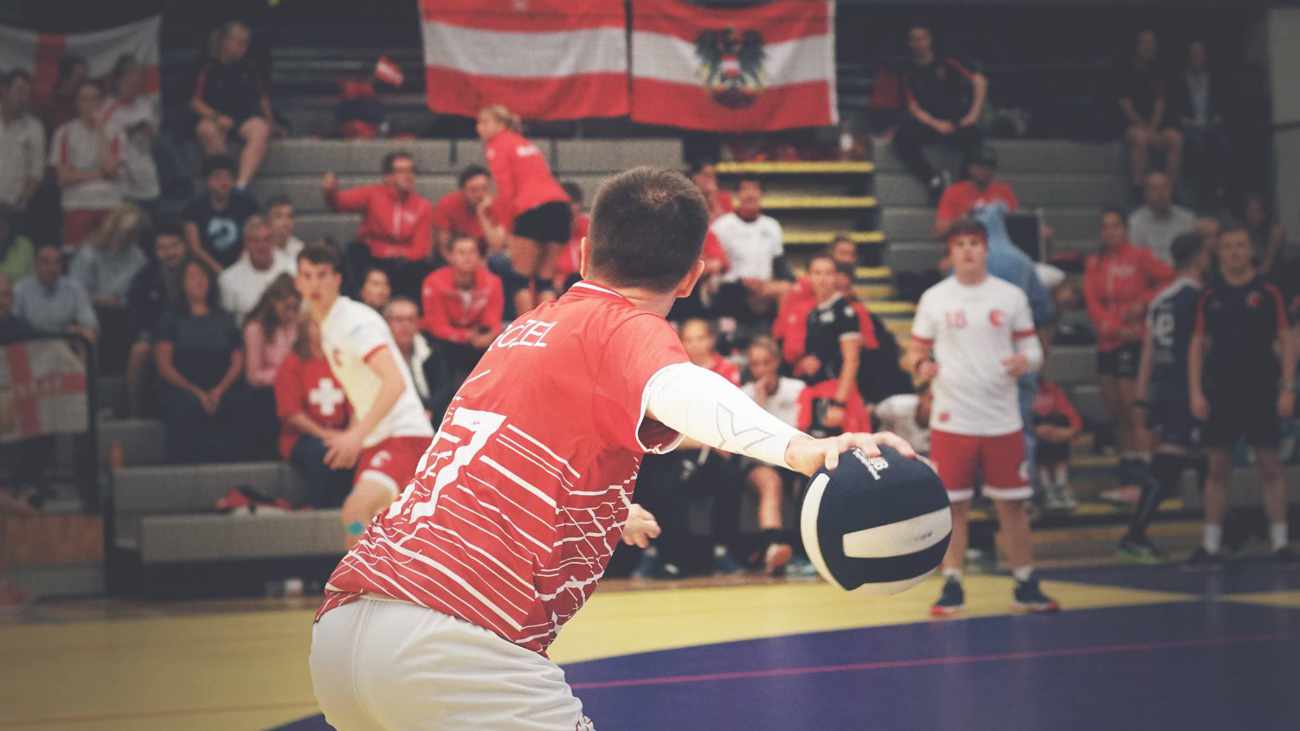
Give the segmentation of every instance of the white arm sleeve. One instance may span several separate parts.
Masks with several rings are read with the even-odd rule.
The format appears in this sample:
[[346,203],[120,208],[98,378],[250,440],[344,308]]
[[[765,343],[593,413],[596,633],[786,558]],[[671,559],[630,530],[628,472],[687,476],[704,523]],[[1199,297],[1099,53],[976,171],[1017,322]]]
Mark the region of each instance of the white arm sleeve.
[[699,442],[728,452],[742,454],[771,464],[788,468],[784,455],[790,440],[801,432],[764,410],[729,381],[713,372],[689,363],[678,363],[659,369],[646,385],[647,414],[668,427]]
[[1028,363],[1030,372],[1038,372],[1043,364],[1043,351],[1039,339],[1036,334],[1030,336],[1022,337],[1015,339],[1015,349],[1018,354],[1022,354],[1026,356]]

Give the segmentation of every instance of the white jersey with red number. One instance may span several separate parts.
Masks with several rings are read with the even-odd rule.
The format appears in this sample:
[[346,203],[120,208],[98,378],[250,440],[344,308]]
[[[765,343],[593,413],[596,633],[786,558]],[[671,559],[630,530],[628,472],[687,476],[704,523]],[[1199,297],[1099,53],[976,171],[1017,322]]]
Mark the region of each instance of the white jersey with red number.
[[1018,287],[990,275],[977,285],[963,285],[952,276],[926,291],[921,298],[914,318],[912,338],[931,346],[939,369],[933,388],[932,429],[960,435],[993,436],[1006,434],[1022,429],[1016,380],[1007,373],[1002,361],[1015,353],[1014,339],[1035,336],[1031,311],[1026,296]]
[[475,624],[527,649],[543,652],[593,591],[622,533],[643,453],[671,451],[681,439],[674,431],[645,418],[647,384],[663,367],[689,361],[670,325],[661,317],[641,309],[611,290],[581,281],[559,299],[520,317],[495,340],[454,398],[437,434],[401,498],[376,518],[332,575],[319,615],[368,593],[422,605]]
[[368,306],[345,297],[339,297],[321,324],[321,344],[333,374],[343,387],[355,418],[363,418],[372,407],[381,387],[380,378],[365,362],[377,350],[386,348],[398,365],[404,384],[403,393],[387,414],[365,438],[363,447],[372,447],[391,437],[432,437],[433,431],[415,389],[408,369],[401,366],[403,358],[393,339],[388,325],[378,313]]

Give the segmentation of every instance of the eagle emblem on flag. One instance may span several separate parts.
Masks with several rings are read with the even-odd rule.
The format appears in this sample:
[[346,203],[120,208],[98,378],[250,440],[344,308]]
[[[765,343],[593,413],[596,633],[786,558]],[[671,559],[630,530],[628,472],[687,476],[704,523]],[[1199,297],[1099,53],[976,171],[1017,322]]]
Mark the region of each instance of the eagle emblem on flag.
[[695,45],[696,55],[700,62],[700,74],[703,84],[710,92],[714,100],[725,107],[736,109],[751,106],[764,89],[763,67],[766,57],[762,34],[754,30],[738,31],[732,27],[720,30],[704,30],[698,34]]

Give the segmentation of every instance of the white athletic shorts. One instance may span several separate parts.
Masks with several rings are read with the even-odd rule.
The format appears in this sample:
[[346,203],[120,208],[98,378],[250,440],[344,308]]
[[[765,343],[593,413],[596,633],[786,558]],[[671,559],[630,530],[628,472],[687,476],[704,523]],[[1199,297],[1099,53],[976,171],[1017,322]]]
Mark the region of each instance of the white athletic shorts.
[[595,728],[582,714],[582,703],[573,695],[559,667],[541,655],[515,645],[486,630],[435,611],[403,602],[365,598],[328,611],[314,627],[310,663],[314,692],[327,721],[339,731],[400,730],[589,731]]

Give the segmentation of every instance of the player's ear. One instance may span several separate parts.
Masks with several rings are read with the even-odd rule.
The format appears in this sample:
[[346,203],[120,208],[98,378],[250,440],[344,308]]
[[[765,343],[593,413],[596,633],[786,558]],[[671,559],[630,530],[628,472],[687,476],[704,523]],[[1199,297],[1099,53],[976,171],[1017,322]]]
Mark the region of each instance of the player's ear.
[[590,249],[591,245],[588,237],[584,236],[580,241],[579,254],[579,259],[578,274],[585,280],[588,275],[588,268],[590,257]]
[[679,282],[674,291],[674,297],[679,298],[688,297],[694,289],[698,281],[704,273],[706,265],[702,258],[697,260],[689,271]]

